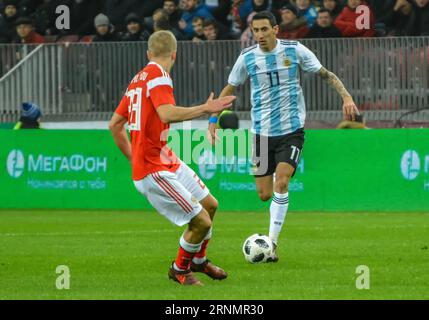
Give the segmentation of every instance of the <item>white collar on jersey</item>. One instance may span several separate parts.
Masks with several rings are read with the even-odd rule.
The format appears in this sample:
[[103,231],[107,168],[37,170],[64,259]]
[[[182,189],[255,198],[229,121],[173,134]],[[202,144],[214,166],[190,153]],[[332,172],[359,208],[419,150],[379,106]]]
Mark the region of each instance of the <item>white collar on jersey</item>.
[[280,40],[278,39],[276,39],[276,45],[273,50],[268,52],[264,51],[261,49],[259,43],[257,46],[259,51],[263,53],[263,54],[267,54],[274,53],[278,47],[279,45]]

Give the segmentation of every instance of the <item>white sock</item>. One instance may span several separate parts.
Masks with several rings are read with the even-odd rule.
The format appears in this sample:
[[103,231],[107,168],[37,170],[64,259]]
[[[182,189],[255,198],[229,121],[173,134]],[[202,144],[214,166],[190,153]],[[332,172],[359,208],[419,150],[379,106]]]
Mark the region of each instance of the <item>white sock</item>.
[[282,194],[274,192],[274,195],[270,207],[270,219],[269,238],[277,245],[279,235],[281,231],[286,215],[288,208],[289,200],[288,193]]
[[196,258],[195,256],[192,260],[192,262],[196,264],[200,264],[204,263],[207,259],[206,257],[200,258]]

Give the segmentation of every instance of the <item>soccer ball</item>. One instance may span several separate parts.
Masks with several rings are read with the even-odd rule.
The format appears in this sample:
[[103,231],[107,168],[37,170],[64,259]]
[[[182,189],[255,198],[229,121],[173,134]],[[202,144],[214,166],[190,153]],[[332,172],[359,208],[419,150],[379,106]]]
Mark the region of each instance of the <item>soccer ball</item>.
[[273,243],[269,237],[265,235],[258,234],[254,234],[246,239],[243,245],[243,253],[246,260],[247,261],[253,264],[266,262],[267,259],[272,255],[273,251]]

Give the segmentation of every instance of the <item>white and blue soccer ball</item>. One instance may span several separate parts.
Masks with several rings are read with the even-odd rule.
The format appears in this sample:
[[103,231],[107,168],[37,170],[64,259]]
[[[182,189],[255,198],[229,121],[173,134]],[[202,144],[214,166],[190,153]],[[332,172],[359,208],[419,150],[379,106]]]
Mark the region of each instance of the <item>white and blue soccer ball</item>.
[[247,261],[253,264],[266,262],[268,258],[272,256],[274,248],[273,242],[268,236],[259,234],[253,234],[244,241],[243,248],[243,253],[246,260]]

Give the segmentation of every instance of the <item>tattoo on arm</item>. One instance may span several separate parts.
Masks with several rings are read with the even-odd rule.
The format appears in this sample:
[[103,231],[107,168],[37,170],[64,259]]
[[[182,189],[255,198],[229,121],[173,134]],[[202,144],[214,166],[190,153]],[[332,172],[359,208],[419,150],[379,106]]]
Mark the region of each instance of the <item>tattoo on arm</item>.
[[322,67],[318,73],[320,77],[326,81],[329,85],[335,89],[342,98],[349,97],[351,96],[341,81],[335,74],[323,67]]

